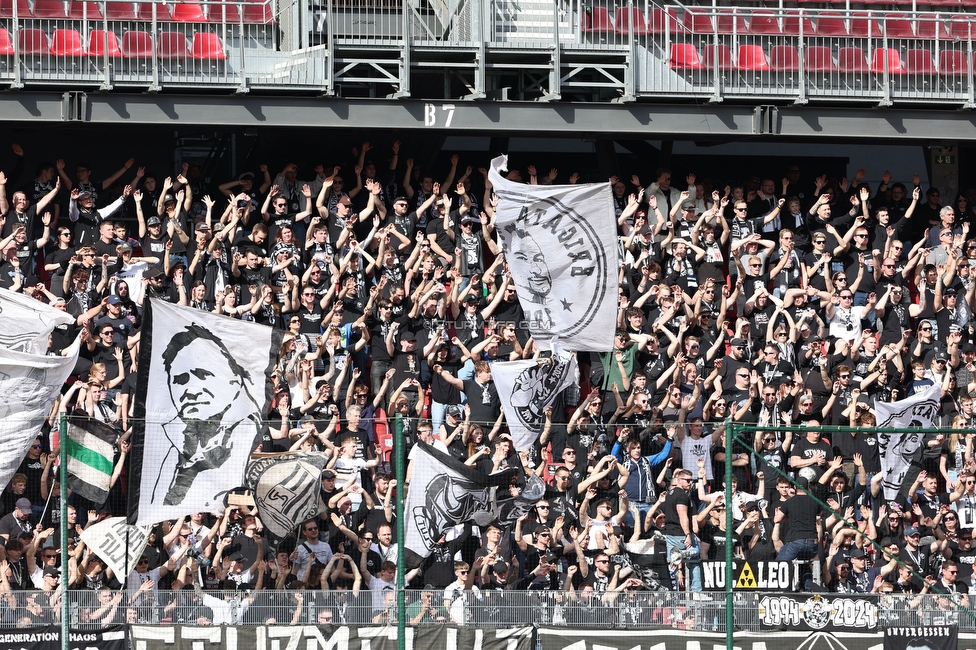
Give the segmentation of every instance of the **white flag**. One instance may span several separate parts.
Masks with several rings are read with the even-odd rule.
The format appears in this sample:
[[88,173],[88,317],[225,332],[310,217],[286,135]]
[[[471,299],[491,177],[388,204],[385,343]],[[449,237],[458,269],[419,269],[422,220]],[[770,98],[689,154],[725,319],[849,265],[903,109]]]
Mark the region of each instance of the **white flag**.
[[561,349],[557,338],[552,341],[553,354],[551,358],[520,361],[498,362],[492,364],[491,371],[512,436],[515,449],[519,451],[530,449],[542,432],[545,422],[545,409],[553,404],[559,393],[576,381],[578,372],[576,359],[574,355]]
[[909,476],[917,473],[925,433],[924,429],[931,428],[938,412],[941,399],[941,386],[936,384],[910,397],[890,403],[874,402],[878,429],[905,429],[902,431],[891,433],[878,431],[879,456],[884,477],[882,485],[886,499],[893,500],[904,486],[910,485]]
[[489,176],[497,196],[496,225],[528,327],[537,345],[548,350],[550,339],[557,335],[566,347],[573,350],[603,351],[612,349],[616,325],[619,259],[612,193],[609,183],[570,185],[527,185],[506,180],[498,172],[507,168],[507,155],[492,160]]
[[271,398],[270,377],[280,345],[281,333],[272,328],[154,300],[148,304],[141,341],[131,476],[140,477],[130,494],[130,521],[143,526],[197,512],[220,512],[227,494],[244,483],[245,467],[263,432],[263,418]]
[[66,356],[51,356],[21,352],[0,348],[0,392],[4,397],[0,404],[0,460],[0,489],[5,488],[19,467],[31,444],[40,432],[64,383],[76,365],[80,346],[80,337],[65,352]]
[[90,526],[81,533],[81,539],[90,549],[110,567],[123,583],[126,577],[134,569],[147,544],[150,527],[128,525],[124,517],[114,517]]
[[0,348],[32,354],[44,355],[49,348],[49,336],[56,327],[74,323],[76,319],[66,312],[50,306],[24,294],[7,291],[0,291]]

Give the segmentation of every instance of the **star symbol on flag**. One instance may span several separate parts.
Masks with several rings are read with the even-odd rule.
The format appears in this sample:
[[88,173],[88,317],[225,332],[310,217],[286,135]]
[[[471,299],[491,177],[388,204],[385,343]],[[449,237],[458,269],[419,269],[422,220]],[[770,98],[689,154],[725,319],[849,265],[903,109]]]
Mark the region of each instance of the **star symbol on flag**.
[[562,306],[565,311],[571,311],[571,309],[572,303],[569,302],[565,299],[561,299]]

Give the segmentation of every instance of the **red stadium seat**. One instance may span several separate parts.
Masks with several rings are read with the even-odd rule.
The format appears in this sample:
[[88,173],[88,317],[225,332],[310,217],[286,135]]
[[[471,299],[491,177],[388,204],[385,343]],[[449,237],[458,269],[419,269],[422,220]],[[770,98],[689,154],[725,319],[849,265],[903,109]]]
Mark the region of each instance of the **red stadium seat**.
[[775,14],[758,13],[752,15],[749,24],[749,33],[753,35],[782,35],[782,29]]
[[129,2],[106,2],[106,17],[108,20],[125,21],[133,21],[137,19],[137,15],[135,11],[133,3]]
[[[592,8],[590,12],[583,12],[582,17],[581,31],[585,33],[609,33],[614,31],[613,24],[610,19],[607,7],[597,6]],[[215,7],[211,7],[212,14]]]
[[647,35],[650,33],[643,13],[638,7],[622,7],[617,9],[614,22],[614,30],[619,34]]
[[139,5],[137,16],[138,20],[147,22],[152,21],[154,7],[157,22],[168,21],[172,20],[170,12],[170,6],[166,4],[146,2]]
[[739,46],[737,61],[739,71],[769,71],[770,67],[763,47],[759,45],[748,44]]
[[735,10],[730,11],[724,10],[719,12],[716,18],[716,25],[718,33],[723,34],[744,34],[748,33],[748,27],[744,15]]
[[200,60],[223,61],[227,59],[222,43],[218,35],[214,33],[202,32],[198,32],[193,35],[190,52],[192,58]]
[[8,18],[13,16],[14,1],[16,1],[17,12],[19,18],[26,18],[33,17],[29,6],[27,0],[0,0],[0,18]]
[[956,40],[968,40],[973,36],[972,19],[967,19],[956,18],[949,21],[949,30],[951,37]]
[[902,65],[900,54],[898,50],[893,48],[876,48],[871,59],[871,73],[883,74],[886,61],[889,74],[905,74],[906,72]]
[[838,69],[843,73],[866,73],[870,71],[865,53],[861,48],[855,47],[843,47],[838,50]]
[[[239,24],[242,20],[240,12],[237,5],[231,4],[226,4],[216,5],[212,4],[208,6],[208,18],[210,23],[220,23]],[[584,23],[588,15],[584,14]]]
[[946,76],[964,76],[968,75],[969,69],[966,52],[959,50],[942,50],[939,54],[938,68],[939,74]]
[[76,29],[55,29],[52,36],[50,53],[55,56],[66,57],[78,57],[85,56],[86,52],[81,34]]
[[920,39],[924,39],[933,40],[937,39],[942,40],[950,40],[951,36],[942,20],[936,19],[934,20],[920,20],[917,25],[916,30],[916,36]]
[[157,42],[157,55],[161,58],[187,58],[189,54],[186,37],[183,33],[177,32],[162,32],[158,35]]
[[64,20],[68,18],[64,4],[61,0],[34,0],[34,6],[33,13],[35,17],[40,18],[59,19]]
[[683,17],[683,23],[686,30],[692,33],[703,34],[712,34],[714,30],[711,18],[708,14],[686,10]]
[[172,17],[175,22],[208,22],[202,5],[190,2],[179,2],[174,5],[172,12]]
[[791,72],[799,70],[799,56],[795,47],[791,45],[778,45],[772,47],[770,51],[769,60],[770,68],[775,71],[780,72]]
[[833,14],[823,13],[817,19],[815,29],[815,34],[819,36],[848,36],[848,30],[843,17],[838,14]]
[[653,7],[648,18],[648,28],[651,34],[676,33],[678,24],[677,14],[675,8],[668,8],[667,11],[659,7]]
[[78,20],[86,19],[91,20],[101,20],[103,17],[98,3],[94,2],[76,1],[69,2],[68,15],[69,19]]
[[110,57],[116,58],[122,56],[119,44],[118,38],[113,31],[96,30],[92,30],[89,40],[88,50],[90,55],[94,57],[103,57],[107,54]]
[[715,69],[717,63],[717,69],[723,71],[729,71],[733,69],[732,53],[730,47],[723,43],[717,45],[713,44],[706,45],[703,49],[703,53],[702,62],[705,68],[711,70]]
[[912,74],[917,74],[932,75],[936,74],[936,68],[931,50],[918,48],[920,49],[911,49],[906,52],[905,61],[905,68],[907,73]]
[[[799,36],[801,23],[800,15],[796,14],[787,14],[783,20],[783,34],[789,36]],[[812,20],[808,17],[804,16],[802,21],[803,35],[808,36],[815,34],[815,28]]]
[[671,47],[669,64],[672,69],[681,70],[702,70],[703,66],[697,50],[693,44],[687,43],[672,43]]
[[276,24],[270,4],[256,0],[245,0],[242,6],[243,8],[242,16],[245,23],[252,24]]
[[14,46],[9,31],[5,28],[0,28],[0,55],[9,56],[14,54]]
[[21,29],[18,35],[19,54],[27,56],[46,55],[49,50],[48,38],[45,32],[40,29]]
[[805,70],[811,72],[825,72],[830,73],[837,72],[837,68],[833,61],[832,54],[830,47],[824,46],[808,46],[805,51],[804,64]]
[[916,36],[912,21],[904,14],[888,14],[884,22],[886,31],[888,38],[915,38]]
[[153,54],[153,43],[152,36],[144,31],[132,30],[124,33],[121,40],[120,49],[123,57],[128,58],[145,59],[152,58]]
[[878,38],[882,36],[882,32],[880,24],[874,16],[869,17],[866,13],[860,12],[852,14],[850,22],[850,34],[852,37],[871,38]]

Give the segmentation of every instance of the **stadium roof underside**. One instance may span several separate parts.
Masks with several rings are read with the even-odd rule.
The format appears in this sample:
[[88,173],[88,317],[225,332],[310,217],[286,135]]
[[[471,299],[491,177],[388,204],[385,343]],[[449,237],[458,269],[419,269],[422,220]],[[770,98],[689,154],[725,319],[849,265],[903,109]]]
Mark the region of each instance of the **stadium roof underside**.
[[438,101],[328,98],[320,97],[242,95],[190,95],[20,91],[0,94],[0,120],[7,122],[60,122],[108,124],[238,127],[309,127],[313,128],[432,129],[444,134],[491,134],[576,135],[580,137],[711,138],[844,139],[918,141],[976,141],[976,112],[965,110],[928,110],[913,108],[828,107],[808,104],[791,106],[712,104],[585,103],[480,101]]

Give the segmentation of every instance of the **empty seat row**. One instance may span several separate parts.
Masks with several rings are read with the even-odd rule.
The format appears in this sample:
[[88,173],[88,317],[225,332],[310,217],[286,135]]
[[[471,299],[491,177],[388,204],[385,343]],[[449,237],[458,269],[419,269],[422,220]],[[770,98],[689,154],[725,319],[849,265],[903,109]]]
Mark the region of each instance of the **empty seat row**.
[[147,2],[139,3],[113,1],[102,3],[80,0],[71,0],[66,4],[60,0],[35,0],[32,9],[26,0],[0,0],[0,18],[8,18],[13,16],[14,1],[17,3],[18,18],[33,18],[75,20],[99,20],[103,19],[102,6],[106,7],[104,17],[109,20],[132,21],[152,21],[154,7],[157,22],[220,22],[258,24],[275,23],[270,5],[259,0],[242,0],[240,7],[236,4],[218,4],[204,5],[191,2],[180,2],[173,5]]
[[638,7],[618,8],[612,22],[607,7],[595,7],[583,14],[581,28],[583,33],[607,33],[645,35],[686,32],[693,34],[730,34],[799,36],[802,30],[803,35],[838,37],[881,37],[886,30],[888,38],[947,39],[969,39],[972,28],[971,16],[955,15],[948,18],[948,26],[942,18],[914,20],[903,12],[886,14],[882,23],[876,14],[869,15],[865,12],[854,12],[848,17],[838,13],[825,12],[813,19],[798,12],[756,12],[749,17],[736,10],[721,11],[714,15],[701,11],[686,10],[680,21],[675,10],[654,7],[646,17]]
[[[82,34],[75,29],[55,29],[50,37],[41,29],[22,29],[18,32],[17,43],[20,56],[93,57],[104,57],[138,59],[152,58],[155,49],[156,57],[167,59],[189,59],[223,61],[227,58],[221,40],[217,34],[206,32],[194,33],[188,48],[187,36],[178,32],[161,32],[154,41],[152,35],[145,31],[133,30],[125,32],[120,40],[114,31],[91,30],[86,48]],[[0,27],[0,56],[12,56],[15,52],[14,43],[8,30]]]
[[[903,74],[960,76],[969,75],[969,60],[966,52],[959,50],[941,50],[937,61],[929,49],[919,48],[906,50],[904,57],[895,48],[875,48],[870,63],[864,50],[857,47],[840,47],[835,54],[828,46],[810,46],[805,48],[802,59],[804,71],[814,73],[868,73],[881,74],[886,72],[890,74]],[[724,44],[704,46],[700,57],[696,47],[688,42],[671,45],[670,64],[672,69],[686,71],[718,69],[724,71],[738,70],[744,72],[799,72],[801,58],[796,48],[790,45],[777,45],[770,48],[768,58],[765,50],[760,45],[740,45],[737,58],[733,62],[733,54],[730,47]]]

